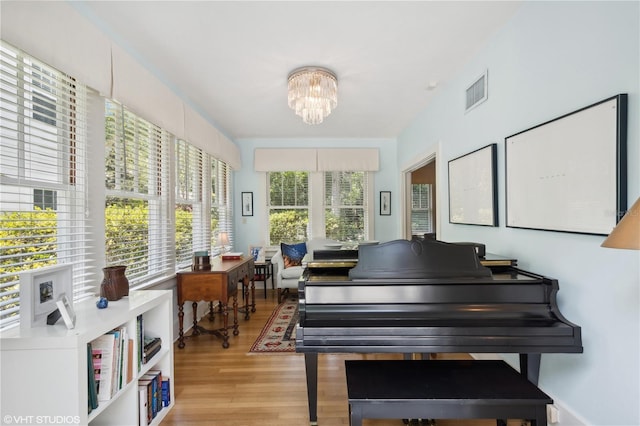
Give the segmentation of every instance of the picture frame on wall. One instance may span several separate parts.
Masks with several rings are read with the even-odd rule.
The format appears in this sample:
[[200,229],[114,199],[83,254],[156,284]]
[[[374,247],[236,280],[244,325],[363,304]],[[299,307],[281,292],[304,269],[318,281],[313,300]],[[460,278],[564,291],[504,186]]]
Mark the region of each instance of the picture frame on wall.
[[242,208],[242,216],[253,216],[253,192],[242,192],[241,194]]
[[383,216],[390,216],[391,214],[391,191],[380,191],[380,215]]
[[627,94],[619,94],[535,126],[505,138],[505,153],[506,227],[598,235],[608,235],[627,209]]
[[497,174],[497,144],[493,143],[448,161],[449,216],[449,222],[453,224],[462,224],[498,227]]
[[20,273],[20,327],[25,329],[47,325],[47,316],[57,309],[57,302],[63,295],[67,295],[68,301],[68,305],[72,308],[73,298],[72,265],[62,264],[35,269]]

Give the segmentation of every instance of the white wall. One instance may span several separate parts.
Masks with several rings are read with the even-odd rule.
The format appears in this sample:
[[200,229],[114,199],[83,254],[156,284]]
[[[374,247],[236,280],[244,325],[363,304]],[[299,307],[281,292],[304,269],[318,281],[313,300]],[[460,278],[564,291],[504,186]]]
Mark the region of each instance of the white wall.
[[[629,93],[628,160],[628,196],[630,205],[640,196],[639,92],[640,66],[639,2],[531,2],[525,4],[508,24],[497,32],[480,54],[440,91],[433,103],[415,119],[399,138],[398,165],[402,164],[425,147],[441,142],[444,165],[438,176],[442,220],[440,239],[452,241],[476,241],[485,243],[489,252],[516,257],[521,268],[559,279],[560,288],[558,295],[560,310],[568,319],[582,327],[584,354],[546,354],[542,356],[540,387],[587,425],[640,425],[640,343],[640,253],[635,251],[600,248],[605,237],[509,228],[505,228],[504,138],[510,135],[619,93]],[[498,142],[499,228],[448,224],[446,161],[489,144]],[[486,68],[489,72],[489,99],[469,114],[464,114],[464,90]]]
[[[263,244],[268,241],[267,227],[268,221],[266,206],[266,173],[253,171],[255,148],[375,148],[379,149],[380,170],[374,175],[374,239],[382,241],[398,238],[399,232],[399,198],[396,154],[397,150],[396,141],[392,139],[243,139],[235,141],[241,150],[241,159],[243,166],[241,170],[234,172],[234,199],[235,239],[234,246],[236,250],[246,252],[250,244]],[[242,217],[240,210],[240,193],[249,191],[254,193],[254,217]],[[392,216],[379,216],[379,191],[392,190]]]

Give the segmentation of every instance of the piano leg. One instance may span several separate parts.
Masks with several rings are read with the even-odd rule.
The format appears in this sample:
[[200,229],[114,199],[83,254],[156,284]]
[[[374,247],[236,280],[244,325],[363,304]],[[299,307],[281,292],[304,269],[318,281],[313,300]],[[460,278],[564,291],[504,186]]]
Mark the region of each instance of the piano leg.
[[532,383],[537,386],[538,384],[539,375],[541,359],[541,353],[536,353],[534,354],[519,354],[520,362],[520,374],[524,376]]
[[313,425],[317,425],[317,385],[318,363],[318,353],[305,353],[305,364],[307,387],[308,400],[310,424]]

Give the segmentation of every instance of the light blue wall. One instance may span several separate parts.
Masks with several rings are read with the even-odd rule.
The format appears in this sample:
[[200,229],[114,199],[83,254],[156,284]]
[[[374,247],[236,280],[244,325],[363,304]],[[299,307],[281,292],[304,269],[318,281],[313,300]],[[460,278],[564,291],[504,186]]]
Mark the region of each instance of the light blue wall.
[[[640,69],[639,2],[531,2],[524,5],[507,25],[499,30],[483,51],[448,84],[441,88],[433,103],[414,120],[398,139],[400,165],[434,143],[441,142],[444,167],[439,171],[438,182],[442,217],[440,238],[449,241],[476,241],[486,243],[488,251],[516,257],[520,267],[558,279],[561,288],[558,295],[561,312],[571,321],[582,327],[584,354],[547,354],[542,357],[540,387],[590,425],[640,425],[640,313],[640,254],[636,251],[600,248],[605,237],[505,228],[504,137],[619,93],[629,93],[628,162],[628,191],[629,205],[640,196],[639,91]],[[448,224],[446,161],[489,144],[498,143],[499,228]],[[489,99],[469,114],[464,114],[464,89],[487,68],[489,73]]]
[[[398,194],[397,155],[397,145],[395,139],[243,139],[235,141],[241,151],[241,157],[243,166],[241,170],[234,172],[234,206],[240,206],[240,192],[254,192],[254,217],[242,217],[239,207],[235,209],[235,238],[234,247],[239,251],[247,251],[249,244],[262,244],[268,240],[267,229],[266,190],[265,172],[257,172],[253,171],[254,157],[254,149],[260,148],[379,148],[380,168],[374,177],[374,199],[375,203],[374,226],[374,239],[384,241],[398,238],[399,232],[399,210],[398,197],[393,194]],[[382,190],[392,190],[392,216],[379,216],[379,193]]]

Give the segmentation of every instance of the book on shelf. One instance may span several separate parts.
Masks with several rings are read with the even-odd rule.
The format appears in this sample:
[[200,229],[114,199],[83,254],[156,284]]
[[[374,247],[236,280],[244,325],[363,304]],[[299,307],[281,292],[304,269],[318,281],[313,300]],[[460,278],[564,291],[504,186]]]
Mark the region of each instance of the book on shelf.
[[171,402],[170,385],[170,379],[168,378],[163,378],[162,381],[161,393],[162,399],[162,404],[165,408],[169,406]]
[[157,337],[144,337],[143,357],[142,362],[146,364],[149,360],[153,358],[154,355],[160,351],[162,343],[161,338]]
[[162,408],[162,395],[161,391],[162,383],[162,374],[160,370],[149,370],[148,373],[142,376],[142,380],[147,380],[151,382],[151,394],[149,400],[151,404],[152,412],[152,418],[155,418],[157,414]]
[[[142,425],[150,424],[154,417],[152,411],[151,398],[153,394],[152,385],[152,381],[143,379],[138,380],[139,399],[140,399],[139,405],[141,424]],[[143,414],[145,419],[146,419],[144,423],[142,422]]]
[[144,426],[150,423],[151,419],[148,416],[148,402],[147,404],[148,395],[147,386],[138,385],[139,405],[139,426]]
[[92,410],[98,407],[97,385],[94,371],[93,352],[91,343],[87,343],[87,360],[88,394],[88,413],[91,413]]
[[105,401],[111,398],[112,393],[114,357],[115,334],[107,333],[95,339],[91,342],[92,350],[92,358],[97,388],[98,401]]

